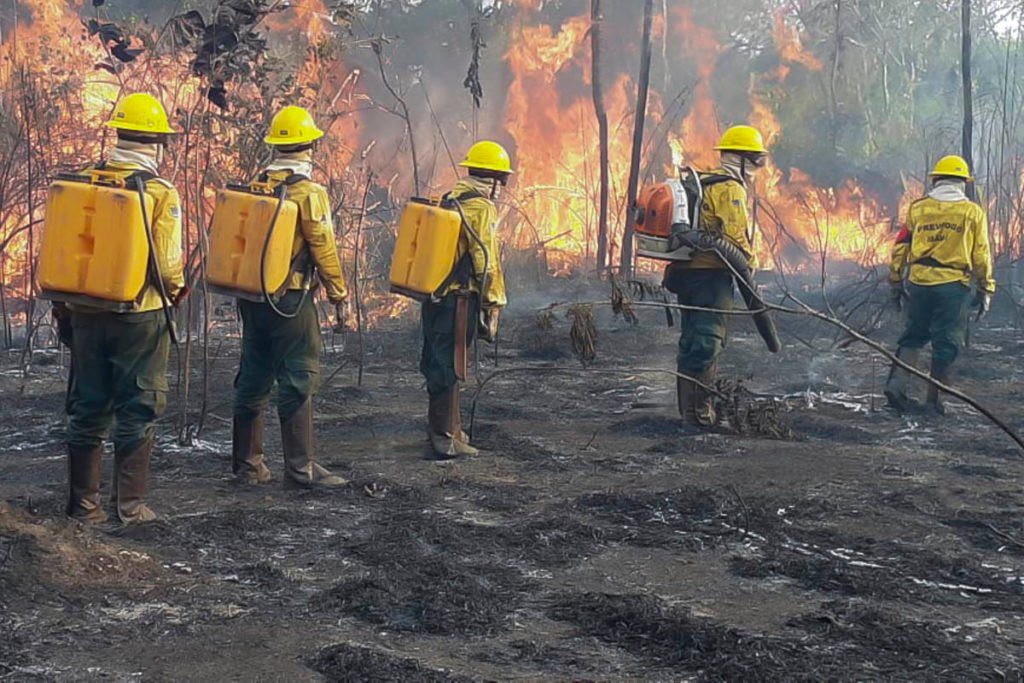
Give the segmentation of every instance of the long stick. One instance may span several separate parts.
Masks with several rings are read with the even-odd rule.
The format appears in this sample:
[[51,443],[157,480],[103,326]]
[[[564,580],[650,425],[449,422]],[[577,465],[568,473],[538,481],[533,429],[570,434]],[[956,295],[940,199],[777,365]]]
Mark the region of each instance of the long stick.
[[608,267],[608,219],[609,197],[609,129],[607,113],[604,104],[600,65],[600,42],[603,17],[601,13],[601,0],[591,0],[591,46],[592,68],[592,96],[595,113],[598,122],[600,154],[599,160],[600,168],[600,201],[598,232],[598,244],[596,270],[600,278]]
[[[971,0],[961,0],[961,58],[963,109],[962,141],[961,145],[963,157],[967,161],[968,167],[973,169],[974,165],[973,154],[973,100],[971,62],[972,48],[971,23]],[[968,188],[969,195],[972,200],[976,199],[975,190],[972,183],[968,183]]]
[[[639,176],[644,128],[648,95],[652,50],[651,39],[653,15],[653,0],[645,0],[644,7],[643,29],[641,62],[638,85],[638,93],[634,127],[631,162],[626,199],[627,206],[631,207],[635,201],[639,183]],[[620,252],[620,273],[627,278],[632,274],[633,248],[633,232],[634,228],[632,216],[627,216]]]
[[357,379],[357,386],[362,386],[365,361],[364,328],[362,310],[362,304],[360,276],[361,236],[368,194],[374,175],[372,169],[368,171],[361,203],[360,211],[357,223],[356,232],[354,262],[354,289],[358,339],[359,343],[359,363]]

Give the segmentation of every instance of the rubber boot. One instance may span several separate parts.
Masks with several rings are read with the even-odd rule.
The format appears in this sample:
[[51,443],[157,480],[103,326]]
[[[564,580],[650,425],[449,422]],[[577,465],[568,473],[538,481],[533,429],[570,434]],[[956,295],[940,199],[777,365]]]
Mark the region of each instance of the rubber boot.
[[460,403],[460,394],[459,385],[457,384],[444,393],[430,396],[430,440],[433,458],[437,460],[447,460],[462,456],[474,456],[478,454],[478,450],[468,444],[468,438],[461,428]]
[[247,484],[262,484],[271,481],[272,475],[265,461],[263,450],[263,416],[261,414],[251,418],[235,417],[233,421],[232,462],[232,471],[239,482]]
[[[446,434],[449,423],[448,417],[451,401],[447,393],[436,396],[428,395],[429,402],[428,407],[428,421],[427,432],[428,440],[432,438],[434,434]],[[460,429],[458,439],[464,443],[469,443],[469,435]]]
[[694,384],[694,410],[696,423],[701,427],[708,428],[716,426],[718,418],[714,403],[714,395],[704,387],[713,387],[716,375],[716,369],[713,365],[710,369],[697,377],[698,381],[705,386]]
[[120,520],[124,525],[154,521],[158,517],[145,503],[148,488],[151,458],[155,440],[151,436],[130,452],[115,452],[115,462],[112,500]]
[[106,521],[108,517],[102,506],[100,489],[102,454],[103,450],[101,445],[87,448],[78,448],[68,445],[68,498],[66,513],[68,517],[87,524],[98,524]]
[[283,481],[285,488],[325,488],[342,486],[348,483],[346,479],[334,474],[314,461],[313,417],[312,400],[308,398],[290,418],[281,421],[282,443],[285,465],[285,474]]
[[[901,413],[920,408],[920,404],[909,396],[907,392],[912,375],[903,368],[893,364],[884,392],[888,402],[888,406]],[[902,347],[896,353],[898,359],[915,368],[919,361],[921,350]]]
[[[935,385],[929,383],[927,393],[925,408],[925,412],[929,414],[941,416],[946,414],[946,411],[941,392]],[[933,379],[948,386],[950,381],[950,368],[948,367],[933,367],[930,374]]]
[[695,410],[695,391],[696,387],[692,381],[680,377],[676,377],[677,405],[679,414],[685,426],[698,426]]

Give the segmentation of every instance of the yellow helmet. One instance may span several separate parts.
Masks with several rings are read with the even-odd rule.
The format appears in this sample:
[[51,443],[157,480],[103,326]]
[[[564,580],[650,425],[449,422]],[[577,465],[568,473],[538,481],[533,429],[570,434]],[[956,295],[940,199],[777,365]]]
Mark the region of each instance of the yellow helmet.
[[932,172],[929,174],[932,178],[940,176],[962,178],[968,180],[972,180],[970,169],[965,159],[957,155],[949,155],[940,159],[936,164]]
[[762,135],[757,129],[746,125],[737,125],[726,130],[721,137],[714,149],[722,151],[752,152],[765,154],[769,151],[765,147]]
[[153,134],[172,134],[177,132],[170,127],[166,111],[159,101],[151,95],[146,93],[135,93],[123,97],[117,104],[110,119],[106,122],[106,126],[120,130]]
[[323,136],[324,132],[317,127],[312,116],[306,109],[296,106],[287,106],[273,117],[268,135],[264,138],[264,142],[270,145],[281,146],[299,145],[317,140]]
[[458,165],[465,168],[491,171],[508,174],[513,174],[509,154],[502,145],[491,141],[478,141],[468,150],[466,158]]

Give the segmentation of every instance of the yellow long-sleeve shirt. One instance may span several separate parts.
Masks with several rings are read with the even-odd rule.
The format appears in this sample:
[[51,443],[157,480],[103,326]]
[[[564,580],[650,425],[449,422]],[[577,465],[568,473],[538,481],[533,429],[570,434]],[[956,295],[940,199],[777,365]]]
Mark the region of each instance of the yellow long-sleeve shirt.
[[905,271],[909,270],[909,281],[917,285],[928,286],[959,282],[969,285],[973,279],[983,291],[993,293],[996,287],[990,253],[987,218],[983,209],[977,204],[964,198],[948,202],[930,195],[913,203],[908,210],[906,227],[901,231],[893,248],[889,279],[895,283],[902,281]]
[[[746,254],[752,268],[756,265],[750,238],[751,224],[747,207],[748,199],[746,188],[740,181],[733,179],[705,186],[700,218],[701,229],[726,238]],[[680,262],[683,267],[699,269],[727,269],[726,265],[716,254],[708,252],[698,252],[691,262]],[[726,170],[719,168],[701,177],[730,175]]]
[[[324,287],[328,300],[333,304],[341,303],[348,295],[337,247],[329,197],[324,187],[308,179],[304,178],[286,187],[286,198],[297,203],[299,210],[298,223],[292,249],[292,259],[294,263],[306,244],[320,282]],[[299,269],[292,272],[286,281],[284,289],[302,289],[304,273]],[[276,185],[285,181],[293,173],[289,170],[267,170],[268,182]]]
[[[164,287],[170,303],[185,286],[182,250],[181,200],[176,189],[169,181],[155,177],[145,183],[145,192],[153,201],[152,215],[148,216],[156,252],[155,257]],[[162,309],[162,303],[159,289],[150,278],[146,284],[136,306],[130,313],[141,313]],[[146,170],[141,164],[109,161],[104,165],[103,170],[115,173],[123,179],[137,172]],[[78,304],[69,304],[70,309],[80,312],[90,312],[103,310]],[[97,169],[91,166],[86,172]]]
[[[486,307],[504,307],[507,303],[506,288],[500,258],[500,247],[497,232],[497,207],[489,198],[491,190],[491,181],[468,177],[457,183],[449,195],[456,199],[472,191],[482,196],[459,201],[466,221],[482,243],[483,247],[464,231],[459,240],[456,255],[456,264],[468,252],[472,258],[473,272],[469,285],[470,291],[480,292],[480,281],[484,279],[484,290],[481,296],[481,306]],[[445,295],[461,287],[457,282],[451,284],[441,295]],[[485,271],[486,262],[486,278],[481,277]]]

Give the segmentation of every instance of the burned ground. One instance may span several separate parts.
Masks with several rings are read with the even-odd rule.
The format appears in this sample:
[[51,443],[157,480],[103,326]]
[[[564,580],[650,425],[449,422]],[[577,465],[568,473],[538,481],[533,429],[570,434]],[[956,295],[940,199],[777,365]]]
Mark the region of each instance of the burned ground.
[[[217,348],[205,427],[191,446],[178,445],[174,408],[161,426],[151,502],[164,519],[142,529],[82,528],[63,519],[62,361],[41,351],[25,376],[11,352],[0,375],[0,680],[404,680],[826,680],[830,679],[1021,680],[1024,676],[1024,463],[1011,442],[971,410],[954,404],[945,420],[895,416],[881,410],[885,365],[860,347],[832,348],[830,334],[800,324],[799,341],[770,358],[740,320],[722,368],[738,414],[758,416],[744,432],[688,433],[674,416],[672,375],[636,368],[673,368],[675,337],[659,311],[643,311],[635,328],[597,309],[598,357],[589,370],[575,364],[563,317],[544,331],[527,311],[508,319],[509,339],[496,349],[481,346],[479,377],[501,371],[478,392],[473,427],[481,458],[444,465],[423,461],[425,400],[416,370],[416,330],[375,331],[367,336],[363,387],[354,387],[359,358],[355,337],[330,341],[316,420],[321,459],[352,482],[338,492],[285,492],[278,486],[240,488],[229,476],[232,339]],[[961,385],[1022,430],[1018,333],[994,323],[974,330],[974,351],[962,362]],[[267,451],[277,474],[279,445],[270,414]]]

